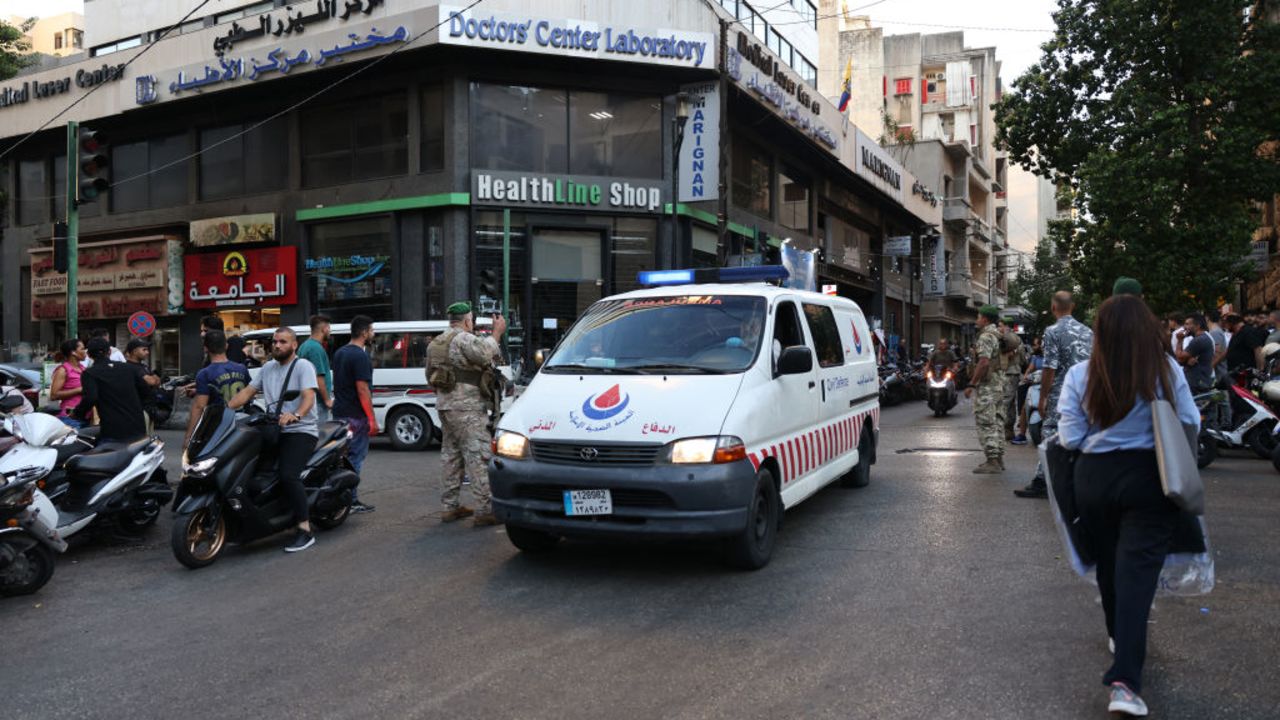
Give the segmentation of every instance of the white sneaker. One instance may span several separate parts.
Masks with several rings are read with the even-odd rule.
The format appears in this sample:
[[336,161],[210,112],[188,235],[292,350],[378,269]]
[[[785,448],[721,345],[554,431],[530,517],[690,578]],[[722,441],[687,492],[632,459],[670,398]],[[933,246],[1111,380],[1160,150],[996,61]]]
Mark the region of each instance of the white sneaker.
[[1116,682],[1111,684],[1109,691],[1110,699],[1108,710],[1113,713],[1120,713],[1135,717],[1144,717],[1148,715],[1148,709],[1143,700],[1122,682]]

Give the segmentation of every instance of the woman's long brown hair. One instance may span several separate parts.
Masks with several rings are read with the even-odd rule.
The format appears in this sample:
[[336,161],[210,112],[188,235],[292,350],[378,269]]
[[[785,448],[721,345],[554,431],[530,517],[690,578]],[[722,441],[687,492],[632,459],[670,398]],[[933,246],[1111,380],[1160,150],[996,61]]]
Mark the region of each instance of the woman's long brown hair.
[[1084,397],[1084,408],[1091,422],[1105,429],[1121,421],[1130,412],[1138,398],[1148,401],[1154,400],[1157,379],[1167,388],[1172,388],[1166,348],[1167,339],[1157,319],[1142,299],[1131,295],[1119,295],[1108,299],[1099,308],[1094,326],[1094,342],[1088,367],[1089,375]]

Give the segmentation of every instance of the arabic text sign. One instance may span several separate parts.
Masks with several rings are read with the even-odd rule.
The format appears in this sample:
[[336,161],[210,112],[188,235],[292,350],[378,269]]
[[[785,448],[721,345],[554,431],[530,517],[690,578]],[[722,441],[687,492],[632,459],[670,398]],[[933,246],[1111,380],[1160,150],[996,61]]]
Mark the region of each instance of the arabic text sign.
[[[167,309],[162,300],[169,282],[168,271],[170,253],[180,253],[180,248],[164,236],[146,239],[87,243],[80,245],[78,283],[80,315],[86,319],[123,318],[138,310],[145,310],[154,314],[166,314]],[[53,271],[51,251],[46,247],[31,250],[32,319],[65,318],[67,275]]]
[[187,255],[184,261],[184,277],[187,288],[184,305],[186,309],[250,306],[273,306],[297,304],[297,248],[292,246],[274,248]]
[[612,26],[584,20],[522,16],[514,14],[463,10],[442,5],[439,9],[439,43],[599,59],[650,63],[709,69],[715,67],[715,37],[710,33]]
[[911,257],[911,250],[912,240],[911,236],[891,236],[884,239],[884,255],[896,257]]

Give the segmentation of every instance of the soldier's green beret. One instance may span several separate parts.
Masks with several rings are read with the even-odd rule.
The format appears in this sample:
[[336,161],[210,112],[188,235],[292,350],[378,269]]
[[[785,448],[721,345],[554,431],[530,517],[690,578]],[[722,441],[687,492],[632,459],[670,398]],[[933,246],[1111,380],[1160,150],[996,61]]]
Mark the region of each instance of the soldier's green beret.
[[1000,311],[996,306],[990,305],[984,305],[979,309],[978,313],[993,322],[1000,322]]
[[1114,282],[1112,295],[1130,295],[1141,296],[1143,292],[1142,286],[1136,279],[1129,277],[1121,276]]
[[472,307],[470,303],[465,301],[460,301],[449,305],[446,309],[446,313],[453,315],[460,315],[467,314],[472,312]]

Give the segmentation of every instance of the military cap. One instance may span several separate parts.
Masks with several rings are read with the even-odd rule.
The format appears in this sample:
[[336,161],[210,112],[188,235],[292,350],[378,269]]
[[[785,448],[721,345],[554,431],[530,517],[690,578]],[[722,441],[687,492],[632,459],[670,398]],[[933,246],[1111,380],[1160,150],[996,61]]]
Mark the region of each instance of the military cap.
[[978,313],[993,322],[1000,322],[1000,309],[993,305],[984,305],[979,309]]
[[472,307],[470,303],[465,301],[460,301],[449,305],[446,309],[446,313],[453,315],[460,315],[467,314],[472,312]]
[[1112,295],[1130,295],[1141,296],[1143,292],[1142,286],[1136,279],[1125,276],[1121,276],[1114,282]]

